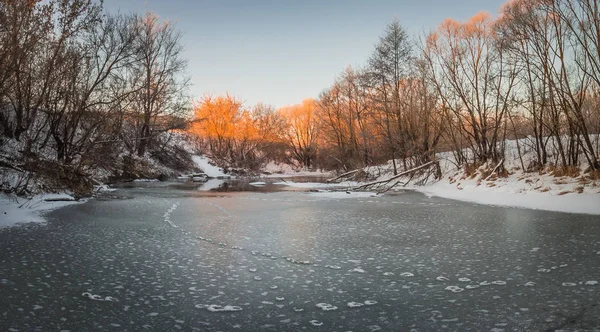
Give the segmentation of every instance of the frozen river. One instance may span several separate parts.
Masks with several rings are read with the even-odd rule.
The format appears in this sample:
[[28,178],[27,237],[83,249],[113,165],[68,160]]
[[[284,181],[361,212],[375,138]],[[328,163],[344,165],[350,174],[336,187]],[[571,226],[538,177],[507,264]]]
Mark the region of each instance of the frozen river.
[[360,193],[262,192],[239,192],[203,193],[168,184],[148,185],[121,189],[106,196],[49,213],[47,225],[0,229],[0,331],[94,330],[219,331],[423,331],[456,330],[531,331],[561,329],[600,329],[600,217],[476,205],[407,192],[374,197]]

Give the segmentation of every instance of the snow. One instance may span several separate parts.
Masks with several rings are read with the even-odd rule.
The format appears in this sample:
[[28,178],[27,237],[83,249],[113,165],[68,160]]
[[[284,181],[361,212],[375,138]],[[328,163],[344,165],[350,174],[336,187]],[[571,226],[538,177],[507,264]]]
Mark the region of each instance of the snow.
[[266,173],[271,173],[267,175],[263,175],[263,177],[268,178],[294,177],[299,176],[308,176],[329,177],[333,177],[332,173],[319,170],[300,169],[291,165],[283,163],[276,163],[271,161],[262,168],[262,171]]
[[35,196],[29,199],[21,198],[13,196],[0,195],[0,228],[14,226],[19,224],[34,223],[44,223],[45,219],[40,215],[44,212],[65,206],[84,202],[83,200],[77,201],[69,194],[64,193],[62,194],[44,194]]
[[243,309],[242,308],[238,306],[226,305],[224,306],[212,304],[208,306],[207,305],[207,310],[211,312],[231,312],[240,311]]
[[199,168],[211,178],[226,178],[231,177],[224,173],[222,169],[216,166],[212,165],[207,157],[203,156],[196,155],[192,155],[192,159],[198,169]]
[[83,295],[81,296],[86,297],[92,300],[104,302],[106,301],[111,302],[117,302],[119,301],[115,298],[110,296],[103,297],[99,295],[96,295],[89,292],[85,292],[81,294]]
[[[454,156],[451,152],[438,153],[435,157],[439,160],[443,178],[435,182],[431,176],[424,185],[414,185],[419,179],[415,178],[412,183],[405,187],[422,193],[430,197],[439,197],[481,204],[552,211],[557,212],[578,213],[600,215],[600,181],[587,178],[585,174],[581,173],[576,177],[555,176],[548,170],[541,172],[523,172],[517,146],[517,140],[507,140],[506,147],[504,166],[509,172],[508,177],[493,177],[488,179],[480,170],[492,170],[496,165],[491,164],[485,165],[473,175],[466,175],[464,168],[457,168]],[[527,137],[518,141],[522,153],[523,165],[528,165],[535,161],[536,156]],[[391,177],[392,165],[391,161],[377,169],[365,168],[365,171],[374,174],[382,174],[377,180],[382,180]],[[582,163],[579,169],[586,169],[588,164]],[[550,138],[551,144],[555,138]]]
[[412,188],[429,196],[436,196],[451,199],[482,204],[543,210],[559,212],[581,213],[588,214],[600,214],[600,195],[592,193],[571,194],[558,195],[551,192],[538,192],[531,190],[525,191],[519,188],[519,183],[509,183],[499,188],[497,187],[490,188],[486,186],[463,185],[462,190],[457,189],[456,185],[441,181],[430,185],[420,187],[416,185]]

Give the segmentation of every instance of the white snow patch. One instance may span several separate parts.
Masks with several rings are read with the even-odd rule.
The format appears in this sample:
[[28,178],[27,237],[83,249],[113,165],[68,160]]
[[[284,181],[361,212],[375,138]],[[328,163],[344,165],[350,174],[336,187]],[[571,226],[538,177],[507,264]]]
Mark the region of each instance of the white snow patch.
[[524,191],[519,190],[518,183],[512,184],[508,183],[502,187],[492,187],[461,184],[462,190],[458,190],[455,184],[451,184],[441,181],[434,184],[421,187],[412,187],[416,191],[433,196],[482,204],[526,208],[562,212],[593,214],[600,214],[600,195],[591,193],[560,195],[553,194],[548,192]]
[[224,306],[212,304],[206,307],[207,310],[211,312],[231,312],[240,311],[243,309],[242,308],[238,306],[226,305]]
[[338,307],[327,303],[317,303],[316,306],[324,311],[333,311],[338,309]]
[[29,199],[12,196],[8,196],[0,194],[0,228],[13,226],[18,224],[33,223],[42,223],[46,221],[41,215],[43,212],[74,204],[82,203],[86,200],[75,201],[73,196],[66,194],[44,194],[35,196]]
[[349,308],[354,308],[361,307],[365,305],[364,303],[356,302],[351,302],[347,303],[347,305]]
[[449,286],[445,288],[445,290],[450,291],[456,293],[464,291],[464,289],[458,286]]
[[224,173],[221,168],[218,167],[211,164],[209,159],[204,156],[192,155],[192,159],[196,166],[201,169],[204,173],[210,177],[215,178],[221,177],[222,178],[226,178],[231,177]]
[[89,292],[86,292],[82,293],[82,296],[86,297],[92,300],[104,302],[104,301],[113,302],[117,302],[119,301],[115,298],[110,296],[103,297],[99,295],[92,294]]

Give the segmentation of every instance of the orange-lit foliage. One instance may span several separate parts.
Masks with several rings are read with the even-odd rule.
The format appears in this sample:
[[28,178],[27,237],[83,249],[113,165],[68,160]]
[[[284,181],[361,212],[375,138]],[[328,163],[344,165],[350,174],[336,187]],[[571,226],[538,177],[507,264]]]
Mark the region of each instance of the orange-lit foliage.
[[318,129],[317,114],[316,115],[317,106],[315,101],[311,99],[306,99],[300,104],[288,107],[281,108],[278,112],[284,120],[286,124],[286,129],[284,133],[285,138],[291,149],[294,159],[306,167],[311,167],[316,156],[317,148]]
[[192,128],[191,132],[206,138],[213,139],[221,142],[227,139],[233,138],[235,134],[234,126],[240,119],[242,111],[240,102],[228,95],[215,97],[209,96],[204,97],[195,106],[195,123]]
[[271,107],[260,104],[251,110],[245,109],[240,101],[229,95],[215,97],[211,96],[205,96],[195,106],[195,122],[189,131],[200,139],[204,150],[211,154],[213,158],[225,165],[236,167],[257,168],[268,159],[278,159],[273,155],[276,145],[280,144],[284,124],[277,113]]

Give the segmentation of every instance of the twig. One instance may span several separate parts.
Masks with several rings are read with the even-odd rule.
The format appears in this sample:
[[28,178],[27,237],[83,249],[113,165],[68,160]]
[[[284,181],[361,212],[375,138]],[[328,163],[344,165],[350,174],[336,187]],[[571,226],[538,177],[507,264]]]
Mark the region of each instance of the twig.
[[355,169],[357,170],[350,171],[342,174],[334,178],[328,179],[327,178],[326,183],[329,183],[340,179],[347,176],[351,175],[360,171],[360,169]]

